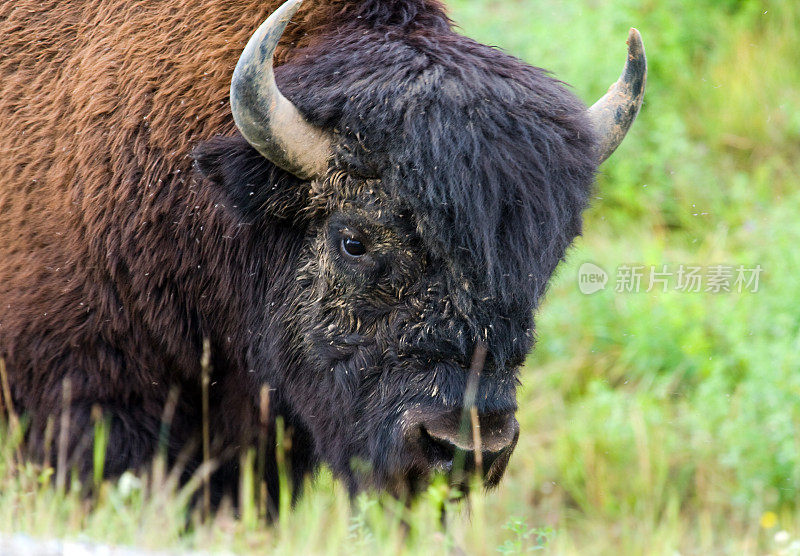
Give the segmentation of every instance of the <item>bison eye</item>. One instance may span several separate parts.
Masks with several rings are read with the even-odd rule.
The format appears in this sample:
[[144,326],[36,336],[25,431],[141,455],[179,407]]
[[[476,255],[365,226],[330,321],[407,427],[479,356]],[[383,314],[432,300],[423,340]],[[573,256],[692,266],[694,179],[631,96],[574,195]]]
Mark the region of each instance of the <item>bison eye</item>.
[[361,241],[351,237],[344,237],[341,241],[341,250],[348,256],[355,258],[363,256],[367,251],[366,246]]

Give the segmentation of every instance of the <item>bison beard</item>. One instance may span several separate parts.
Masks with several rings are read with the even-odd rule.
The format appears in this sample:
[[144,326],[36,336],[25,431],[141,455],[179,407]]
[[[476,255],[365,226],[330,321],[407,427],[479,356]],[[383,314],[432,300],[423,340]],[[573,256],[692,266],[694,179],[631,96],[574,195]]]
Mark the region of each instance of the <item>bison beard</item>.
[[[594,135],[583,105],[543,71],[453,32],[440,4],[432,0],[329,0],[304,7],[287,30],[277,56],[277,85],[311,124],[332,134],[332,152],[325,174],[309,181],[295,177],[260,155],[235,131],[227,102],[231,71],[251,31],[277,6],[277,2],[121,2],[21,0],[0,5],[0,30],[8,56],[0,57],[0,352],[7,363],[13,404],[31,417],[27,446],[32,458],[42,458],[49,421],[56,439],[65,402],[71,407],[69,464],[88,474],[92,461],[84,438],[96,405],[111,418],[107,476],[147,465],[158,448],[164,409],[172,392],[180,392],[165,448],[171,460],[198,438],[201,424],[200,364],[203,339],[211,341],[210,425],[213,454],[222,465],[214,477],[216,498],[237,489],[237,454],[259,438],[259,396],[265,384],[271,389],[266,435],[273,446],[275,421],[280,416],[292,432],[290,467],[296,486],[323,461],[355,491],[372,487],[412,493],[434,469],[448,470],[457,452],[477,448],[457,433],[476,343],[489,347],[476,392],[487,484],[497,484],[516,442],[516,372],[533,344],[533,314],[550,276],[579,230],[597,164]],[[269,449],[266,477],[274,508],[278,493],[274,449]],[[199,450],[186,468],[189,473],[201,460]]]

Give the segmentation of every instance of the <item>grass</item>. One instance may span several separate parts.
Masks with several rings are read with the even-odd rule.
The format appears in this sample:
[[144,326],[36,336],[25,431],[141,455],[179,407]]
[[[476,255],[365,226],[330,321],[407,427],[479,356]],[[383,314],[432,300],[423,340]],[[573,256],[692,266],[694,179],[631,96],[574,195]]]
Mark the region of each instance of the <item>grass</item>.
[[[166,477],[124,477],[115,483],[101,483],[93,500],[82,500],[74,483],[61,492],[51,486],[50,471],[15,458],[19,428],[7,423],[0,430],[0,531],[86,539],[151,548],[222,550],[279,553],[449,553],[455,546],[476,554],[519,553],[542,549],[557,553],[749,553],[800,554],[800,519],[800,304],[800,190],[800,69],[794,53],[800,51],[800,6],[789,2],[577,0],[556,3],[527,0],[449,0],[452,14],[465,33],[550,69],[587,102],[599,97],[620,72],[628,26],[640,28],[648,51],[650,74],[644,108],[627,141],[603,168],[584,232],[552,285],[538,319],[538,347],[525,366],[520,401],[521,439],[504,482],[496,492],[473,494],[470,510],[452,503],[446,485],[435,483],[410,510],[384,498],[363,495],[351,506],[343,489],[324,469],[292,512],[268,528],[247,499],[239,518],[225,508],[209,521],[185,517],[186,496]],[[760,265],[764,270],[757,293],[616,293],[613,286],[617,267],[624,265]],[[578,267],[588,260],[609,272],[610,286],[594,295],[582,295],[577,286]],[[441,507],[449,507],[448,528],[440,528]]]

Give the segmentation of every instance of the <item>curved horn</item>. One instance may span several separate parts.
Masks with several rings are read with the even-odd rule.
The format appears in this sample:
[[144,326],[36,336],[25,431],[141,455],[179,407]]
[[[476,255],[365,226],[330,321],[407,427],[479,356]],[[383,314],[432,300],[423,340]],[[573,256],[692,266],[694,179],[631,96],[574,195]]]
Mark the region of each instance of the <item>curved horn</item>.
[[236,125],[244,137],[258,152],[281,168],[304,179],[312,179],[325,173],[331,152],[331,137],[327,132],[310,124],[292,103],[282,95],[276,84],[273,69],[273,54],[289,21],[299,8],[303,0],[288,0],[265,21],[251,37],[237,64],[232,77],[230,96],[231,108]]
[[640,33],[637,29],[631,27],[628,39],[628,57],[620,79],[610,87],[607,93],[588,110],[588,115],[593,125],[598,140],[597,149],[598,164],[604,162],[621,143],[637,115],[641,106],[645,89],[647,70],[646,57]]

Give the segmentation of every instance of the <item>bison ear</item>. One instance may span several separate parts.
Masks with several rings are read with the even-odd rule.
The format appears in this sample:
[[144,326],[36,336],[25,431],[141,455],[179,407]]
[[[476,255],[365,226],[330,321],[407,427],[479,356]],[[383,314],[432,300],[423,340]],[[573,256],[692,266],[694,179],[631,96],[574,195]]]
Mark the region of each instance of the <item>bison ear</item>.
[[278,167],[258,153],[242,136],[237,134],[233,137],[215,137],[198,145],[193,152],[196,170],[205,181],[217,189],[224,196],[226,206],[248,218],[270,217],[288,220],[294,220],[308,204],[309,184]]

